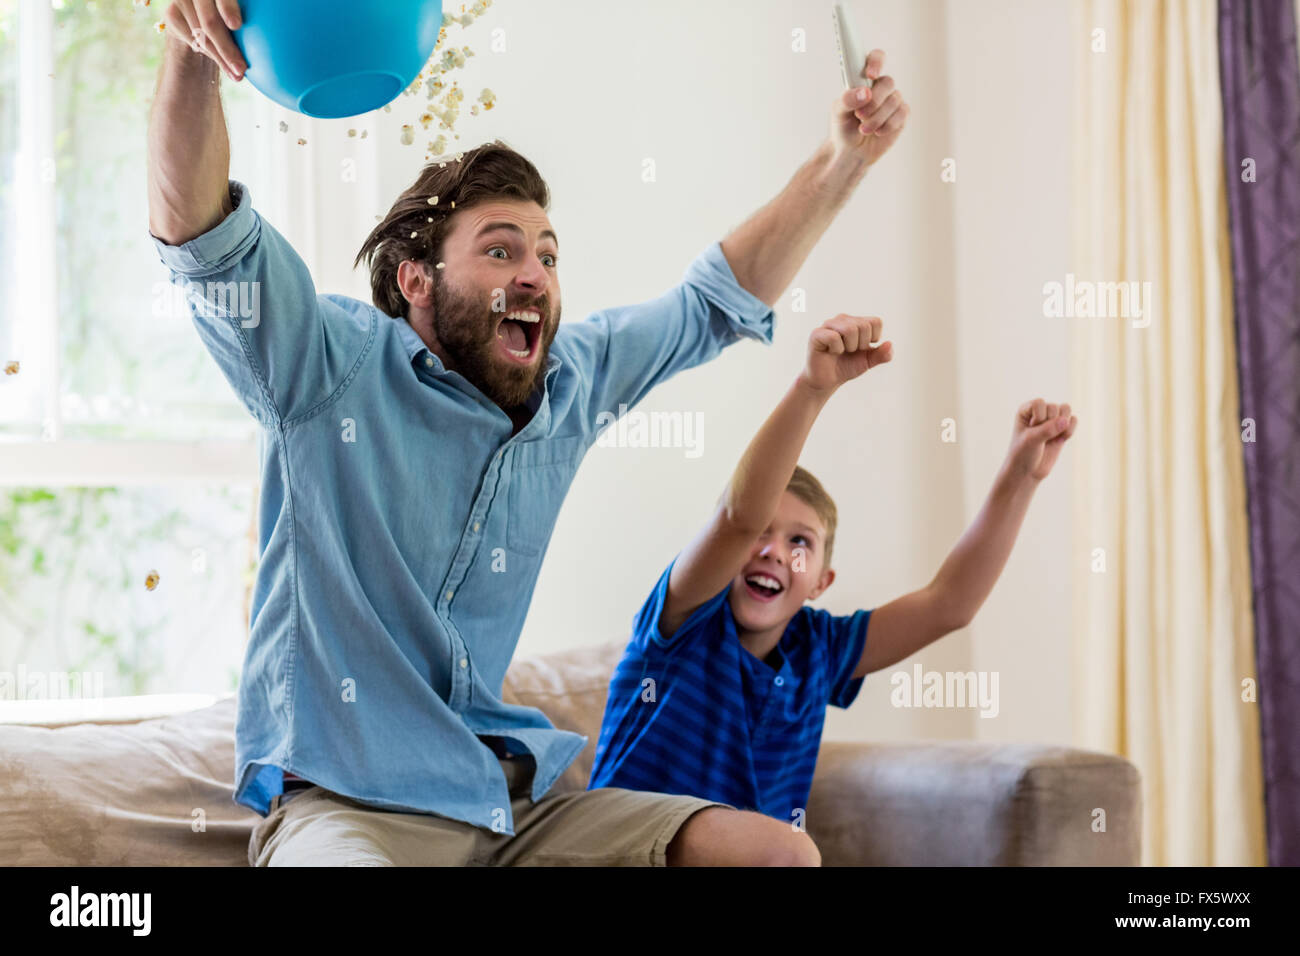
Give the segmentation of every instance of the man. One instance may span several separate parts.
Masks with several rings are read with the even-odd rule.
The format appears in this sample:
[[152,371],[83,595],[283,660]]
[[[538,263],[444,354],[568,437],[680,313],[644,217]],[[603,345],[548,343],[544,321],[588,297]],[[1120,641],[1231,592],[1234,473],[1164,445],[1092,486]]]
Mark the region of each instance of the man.
[[370,261],[374,306],[339,295],[318,295],[300,257],[253,209],[247,188],[229,180],[229,153],[215,63],[237,80],[245,66],[230,33],[240,22],[235,0],[175,0],[167,15],[169,42],[150,119],[149,224],[163,263],[191,289],[195,326],[244,405],[263,426],[259,569],[239,698],[236,799],[264,815],[249,846],[252,864],[448,864],[815,865],[821,858],[807,835],[763,815],[696,798],[610,788],[545,796],[587,738],[555,729],[538,709],[502,704],[500,692],[560,505],[603,412],[634,405],[655,385],[746,337],[770,343],[774,304],[870,165],[898,139],[909,111],[873,51],[865,67],[874,87],[847,92],[835,103],[830,136],[773,202],[690,264],[682,283],[656,299],[559,327],[558,240],[547,217],[546,185],[528,160],[498,142],[426,168],[367,239],[357,259]]

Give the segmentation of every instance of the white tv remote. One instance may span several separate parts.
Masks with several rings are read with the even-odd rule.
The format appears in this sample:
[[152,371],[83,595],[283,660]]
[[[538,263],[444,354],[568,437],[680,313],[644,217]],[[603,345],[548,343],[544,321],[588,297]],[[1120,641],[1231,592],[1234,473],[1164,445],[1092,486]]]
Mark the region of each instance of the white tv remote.
[[833,4],[832,15],[835,36],[838,50],[842,79],[846,89],[862,86],[872,87],[872,80],[861,75],[866,65],[867,51],[859,40],[850,16],[843,3],[838,2]]

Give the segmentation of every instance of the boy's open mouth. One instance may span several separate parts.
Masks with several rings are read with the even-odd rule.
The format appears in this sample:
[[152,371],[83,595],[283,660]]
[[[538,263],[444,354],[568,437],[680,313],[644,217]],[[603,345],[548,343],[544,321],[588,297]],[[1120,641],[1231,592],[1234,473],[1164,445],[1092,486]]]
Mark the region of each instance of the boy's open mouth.
[[748,593],[757,600],[765,602],[775,600],[784,589],[780,582],[769,575],[761,573],[745,575],[744,582]]
[[501,319],[496,330],[496,337],[505,358],[513,363],[526,365],[531,363],[537,353],[542,330],[542,316],[535,308],[507,312]]

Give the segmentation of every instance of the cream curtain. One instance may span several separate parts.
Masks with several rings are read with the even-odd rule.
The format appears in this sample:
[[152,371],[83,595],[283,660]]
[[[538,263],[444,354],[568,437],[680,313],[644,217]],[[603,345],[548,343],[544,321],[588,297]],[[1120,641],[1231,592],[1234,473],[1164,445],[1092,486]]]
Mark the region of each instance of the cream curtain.
[[1079,0],[1075,10],[1076,60],[1074,272],[1077,280],[1151,282],[1151,313],[1137,317],[1073,318],[1072,363],[1080,426],[1076,436],[1074,537],[1077,554],[1073,651],[1075,722],[1079,745],[1121,753],[1137,764],[1143,779],[1143,862],[1148,865],[1257,865],[1266,862],[1257,704],[1243,700],[1243,682],[1255,679],[1248,539],[1232,309],[1215,0]]

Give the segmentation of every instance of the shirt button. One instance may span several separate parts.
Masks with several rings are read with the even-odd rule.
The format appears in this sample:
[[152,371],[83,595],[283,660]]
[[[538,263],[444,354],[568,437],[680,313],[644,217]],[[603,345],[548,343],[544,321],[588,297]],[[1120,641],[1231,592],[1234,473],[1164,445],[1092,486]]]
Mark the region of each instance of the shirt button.
[[426,356],[425,363],[427,367],[432,367],[434,364],[434,360],[432,356]]
[[476,521],[473,526],[473,530],[474,532],[478,532],[480,528],[480,523]]
[[450,601],[452,599],[454,592],[453,590],[449,590],[445,592],[445,596],[446,600]]
[[463,668],[467,668],[468,664],[467,658],[461,658],[459,662],[459,666],[463,669]]
[[784,682],[783,677],[777,676],[774,681],[775,685],[779,687],[779,686],[783,686]]

